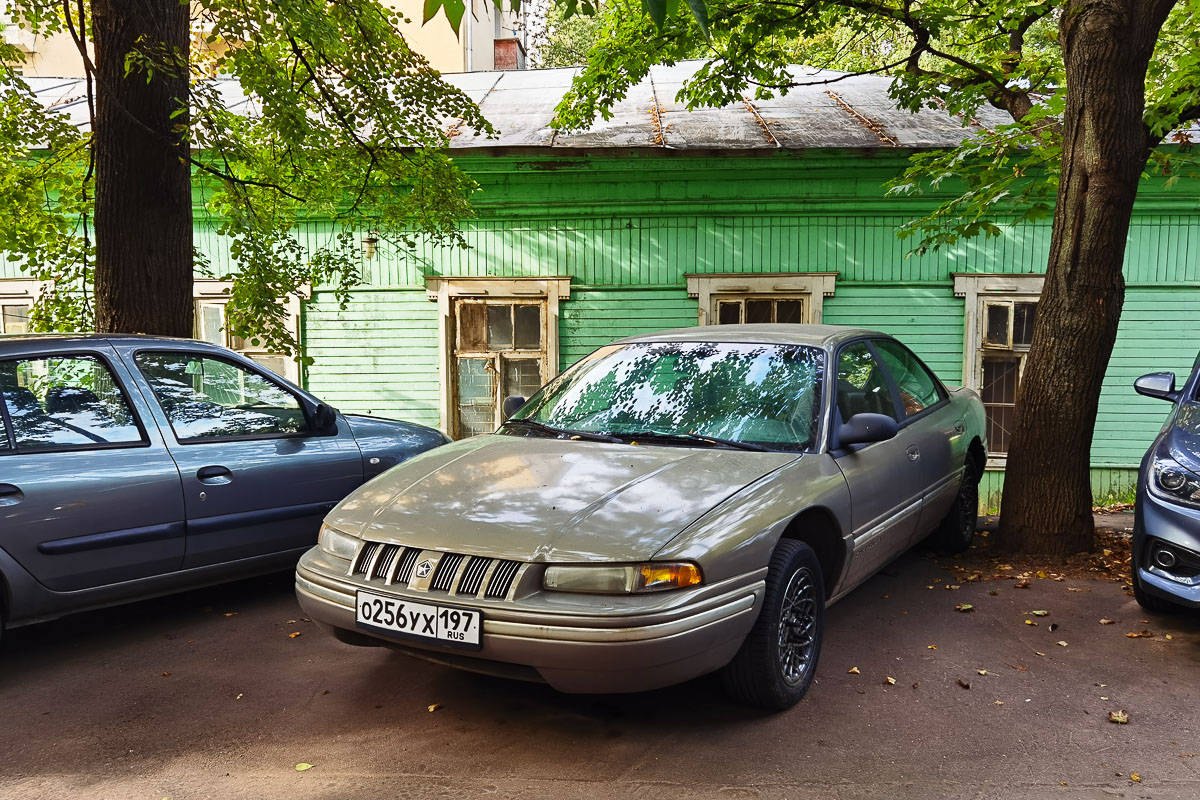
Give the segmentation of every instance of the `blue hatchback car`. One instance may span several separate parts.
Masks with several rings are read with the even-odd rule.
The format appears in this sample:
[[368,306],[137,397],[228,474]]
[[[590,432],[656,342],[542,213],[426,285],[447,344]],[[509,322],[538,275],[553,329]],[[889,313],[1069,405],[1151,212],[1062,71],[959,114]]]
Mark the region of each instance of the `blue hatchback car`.
[[1184,387],[1176,390],[1174,373],[1166,372],[1144,375],[1135,381],[1135,389],[1139,394],[1172,402],[1175,406],[1162,429],[1140,464],[1133,542],[1132,580],[1136,600],[1145,610],[1163,612],[1183,607],[1200,609],[1200,361],[1199,357]]
[[437,430],[409,423],[341,413],[239,354],[204,342],[144,336],[0,336],[0,630],[73,612],[295,566],[298,557],[316,542],[321,519],[345,495],[389,467],[450,440]]

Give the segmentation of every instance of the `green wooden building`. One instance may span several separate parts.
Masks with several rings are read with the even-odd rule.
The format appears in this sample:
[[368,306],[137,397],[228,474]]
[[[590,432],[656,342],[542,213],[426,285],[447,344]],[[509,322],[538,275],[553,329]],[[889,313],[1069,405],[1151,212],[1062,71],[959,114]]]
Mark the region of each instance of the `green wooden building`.
[[[912,347],[947,383],[977,387],[988,409],[991,458],[984,496],[999,489],[1017,385],[1033,322],[1048,251],[1050,223],[1009,225],[1002,234],[919,256],[895,236],[898,226],[933,207],[933,198],[886,198],[881,184],[902,172],[911,151],[953,145],[981,125],[1004,122],[998,113],[967,124],[935,110],[913,115],[896,109],[886,95],[887,79],[863,77],[794,90],[783,98],[690,113],[673,101],[681,82],[697,64],[658,68],[592,130],[566,136],[546,126],[574,71],[570,69],[449,76],[478,102],[502,134],[488,141],[461,130],[452,140],[456,159],[483,189],[475,197],[476,218],[463,225],[470,248],[398,253],[364,235],[363,283],[344,310],[322,286],[291,302],[294,323],[313,364],[304,371],[274,354],[254,354],[343,410],[399,417],[440,427],[457,437],[493,429],[503,395],[531,393],[537,385],[597,347],[622,336],[674,327],[744,321],[819,322],[869,327],[894,334]],[[1145,180],[1136,206],[1126,260],[1127,297],[1117,345],[1107,374],[1092,450],[1093,482],[1098,500],[1127,498],[1138,462],[1165,417],[1166,405],[1134,395],[1132,380],[1147,371],[1189,371],[1200,345],[1200,185]],[[221,341],[221,282],[197,280],[198,335]],[[219,277],[235,269],[199,209],[197,243],[207,251]],[[0,302],[17,326],[26,281],[0,281]],[[328,233],[316,219],[303,232],[316,239]]]

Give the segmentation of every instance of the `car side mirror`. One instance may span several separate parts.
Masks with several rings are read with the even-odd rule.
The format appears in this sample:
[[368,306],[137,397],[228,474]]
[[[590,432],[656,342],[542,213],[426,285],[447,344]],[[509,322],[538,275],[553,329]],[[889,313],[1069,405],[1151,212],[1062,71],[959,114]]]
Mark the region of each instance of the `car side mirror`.
[[871,443],[891,439],[897,435],[899,428],[897,421],[891,417],[883,414],[865,412],[854,415],[838,429],[838,442],[840,446],[845,447],[850,445]]
[[528,398],[518,395],[509,395],[504,398],[502,406],[502,414],[505,421],[523,407]]
[[1135,380],[1134,387],[1136,392],[1144,396],[1176,402],[1180,398],[1175,386],[1175,375],[1171,372],[1159,372],[1143,375]]
[[312,414],[314,431],[319,435],[331,435],[337,433],[337,412],[332,407],[325,403],[318,403]]

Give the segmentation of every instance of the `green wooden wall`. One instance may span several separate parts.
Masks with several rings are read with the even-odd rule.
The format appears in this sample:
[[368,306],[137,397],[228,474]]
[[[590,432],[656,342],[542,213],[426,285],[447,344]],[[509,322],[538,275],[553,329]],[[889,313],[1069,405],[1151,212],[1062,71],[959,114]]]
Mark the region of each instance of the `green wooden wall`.
[[[905,166],[904,152],[811,151],[768,155],[709,156],[581,153],[565,156],[463,153],[455,157],[482,187],[474,199],[476,217],[462,226],[469,249],[424,246],[405,254],[381,246],[377,257],[361,262],[365,282],[341,310],[330,291],[318,286],[304,313],[303,340],[314,362],[305,375],[308,388],[341,408],[438,424],[436,305],[426,298],[427,276],[571,276],[573,293],[560,307],[560,356],[563,367],[617,337],[696,323],[696,301],[687,296],[685,274],[837,271],[836,293],[824,301],[825,322],[875,328],[901,337],[949,384],[963,381],[964,302],[953,295],[952,272],[1033,274],[1045,271],[1050,222],[1009,225],[1000,237],[975,239],[940,251],[916,255],[896,235],[896,227],[931,208],[935,198],[887,198],[881,185]],[[1188,371],[1200,342],[1200,186],[1183,180],[1172,189],[1149,178],[1141,186],[1130,233],[1125,272],[1129,288],[1117,344],[1105,382],[1092,450],[1098,496],[1119,494],[1166,414],[1166,404],[1139,397],[1131,389],[1133,377],[1152,370]],[[213,222],[198,216],[197,241],[218,277],[235,271],[225,242],[213,234]],[[328,240],[331,226],[311,220],[300,232],[310,247]],[[999,490],[998,476],[990,476],[984,493]],[[0,276],[16,274],[0,261]]]

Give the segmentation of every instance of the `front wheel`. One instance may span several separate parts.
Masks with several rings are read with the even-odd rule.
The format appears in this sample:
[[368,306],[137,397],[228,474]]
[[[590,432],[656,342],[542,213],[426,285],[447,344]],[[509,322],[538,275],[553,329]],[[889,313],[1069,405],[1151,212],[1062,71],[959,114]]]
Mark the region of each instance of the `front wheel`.
[[728,694],[742,703],[774,711],[786,710],[799,701],[807,692],[814,678],[823,636],[825,601],[822,570],[814,551],[804,542],[785,540],[779,543],[770,560],[763,604],[759,617],[734,659],[723,671],[722,679]]

